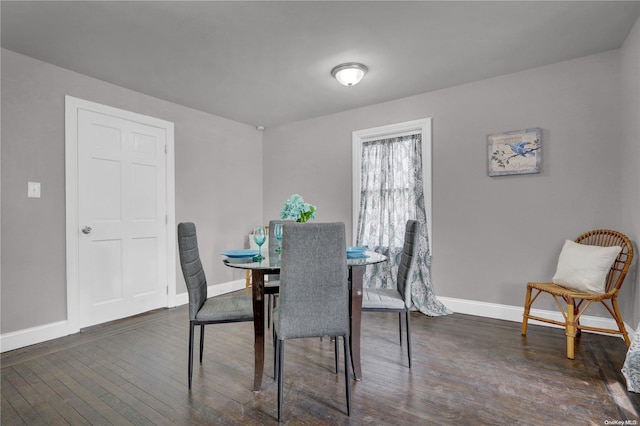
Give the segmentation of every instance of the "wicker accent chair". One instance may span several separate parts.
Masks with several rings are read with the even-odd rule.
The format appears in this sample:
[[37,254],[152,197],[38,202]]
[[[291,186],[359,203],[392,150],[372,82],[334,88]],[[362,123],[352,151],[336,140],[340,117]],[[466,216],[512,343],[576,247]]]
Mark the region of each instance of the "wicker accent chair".
[[[605,286],[605,292],[601,294],[591,294],[573,290],[551,283],[529,282],[527,286],[521,334],[526,337],[528,320],[530,319],[559,325],[565,327],[567,339],[567,358],[574,359],[574,349],[575,337],[580,334],[582,330],[587,330],[622,335],[628,348],[630,341],[621,316],[619,310],[617,301],[618,293],[630,268],[634,254],[634,249],[628,237],[621,233],[613,230],[592,230],[579,236],[574,242],[581,244],[604,247],[621,246],[622,250],[615,260],[607,276]],[[608,329],[583,325],[579,322],[580,318],[585,311],[594,302],[601,302],[616,322],[618,329]],[[530,314],[531,305],[542,292],[552,295],[565,320],[559,321]],[[536,291],[532,298],[533,290]]]
[[199,359],[201,364],[203,359],[205,325],[236,322],[245,322],[254,321],[252,296],[242,295],[222,296],[207,298],[207,282],[199,255],[198,245],[195,225],[190,222],[178,223],[178,242],[181,267],[187,288],[189,300],[189,339],[188,362],[188,389],[192,388],[193,362],[194,330],[196,326],[200,326],[200,336]]

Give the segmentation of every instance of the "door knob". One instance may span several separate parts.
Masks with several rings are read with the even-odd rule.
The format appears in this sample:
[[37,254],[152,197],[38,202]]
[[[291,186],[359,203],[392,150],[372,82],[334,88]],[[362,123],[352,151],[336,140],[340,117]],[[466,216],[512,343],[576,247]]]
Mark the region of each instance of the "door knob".
[[86,226],[82,228],[82,232],[85,234],[87,234],[91,233],[92,229],[91,227],[87,226]]

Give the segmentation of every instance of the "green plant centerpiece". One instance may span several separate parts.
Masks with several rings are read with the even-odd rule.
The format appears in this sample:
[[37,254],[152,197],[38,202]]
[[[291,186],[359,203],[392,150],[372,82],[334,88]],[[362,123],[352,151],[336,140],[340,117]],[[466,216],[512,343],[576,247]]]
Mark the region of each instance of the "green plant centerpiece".
[[308,221],[308,220],[316,217],[316,213],[317,207],[304,201],[303,197],[298,194],[292,194],[285,202],[280,215],[280,219],[285,220],[294,220],[303,223]]

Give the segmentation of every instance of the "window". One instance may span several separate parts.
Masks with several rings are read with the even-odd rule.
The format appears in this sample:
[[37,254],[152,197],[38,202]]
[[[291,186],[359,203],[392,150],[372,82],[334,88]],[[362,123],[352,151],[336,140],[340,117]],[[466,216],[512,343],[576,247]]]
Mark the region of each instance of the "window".
[[[432,210],[431,151],[431,119],[426,119],[353,132],[353,241],[368,238],[374,242],[370,248],[387,256],[389,261],[367,267],[363,284],[365,288],[395,288],[400,254],[402,250],[406,220],[414,219],[423,224],[417,239],[418,247],[411,279],[411,303],[422,313],[433,316],[451,314],[450,310],[437,299],[431,281],[431,214]],[[379,192],[370,198],[369,190]],[[375,155],[379,147],[382,155]]]
[[[431,253],[431,118],[418,120],[353,132],[353,183],[352,187],[353,199],[353,242],[358,241],[359,232],[368,239],[371,233],[376,231],[359,222],[364,184],[365,191],[374,190],[389,191],[386,206],[366,206],[366,209],[377,209],[376,215],[386,213],[387,217],[383,219],[384,226],[400,228],[401,232],[395,232],[403,237],[404,225],[409,218],[416,218],[415,211],[404,211],[402,215],[393,215],[394,204],[393,200],[397,197],[404,200],[401,205],[416,205],[411,200],[416,194],[406,192],[412,181],[409,175],[412,169],[408,162],[412,154],[414,144],[417,136],[421,143],[418,151],[422,161],[422,179],[428,241]],[[371,167],[376,167],[378,172],[365,174],[378,182],[362,182],[363,167],[367,170]],[[397,246],[398,241],[389,241],[389,237],[382,237],[380,245]],[[379,149],[388,149],[383,165],[380,162]]]

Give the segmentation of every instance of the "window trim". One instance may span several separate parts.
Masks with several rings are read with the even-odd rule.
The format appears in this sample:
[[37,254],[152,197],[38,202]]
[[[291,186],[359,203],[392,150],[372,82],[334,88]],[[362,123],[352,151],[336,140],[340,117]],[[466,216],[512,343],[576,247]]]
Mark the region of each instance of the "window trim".
[[422,153],[423,189],[427,222],[427,231],[430,253],[433,254],[432,239],[433,241],[432,226],[432,133],[431,117],[356,131],[352,131],[352,241],[356,242],[357,234],[357,227],[360,203],[362,152],[363,143],[375,140],[403,136],[411,134],[420,133],[422,137]]

